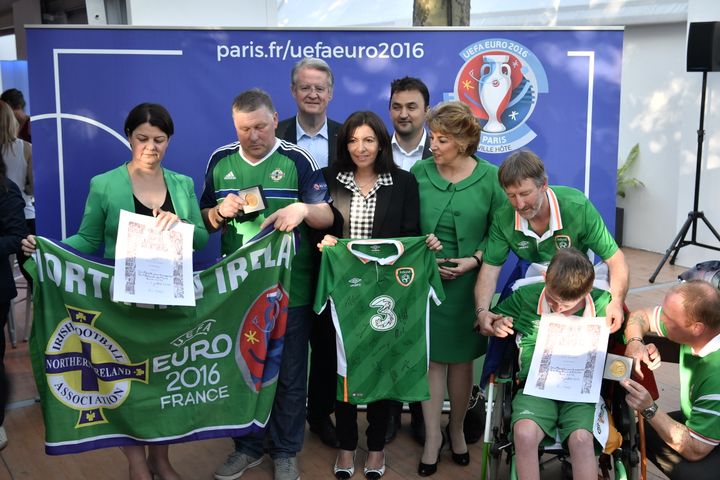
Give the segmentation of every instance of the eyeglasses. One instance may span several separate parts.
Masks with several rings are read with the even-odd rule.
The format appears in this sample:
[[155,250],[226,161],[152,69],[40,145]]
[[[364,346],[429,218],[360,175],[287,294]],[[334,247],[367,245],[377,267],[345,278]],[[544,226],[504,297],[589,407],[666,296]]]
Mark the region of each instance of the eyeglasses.
[[305,84],[297,85],[297,90],[304,94],[309,94],[313,92],[321,95],[325,93],[330,89],[326,86],[310,85]]

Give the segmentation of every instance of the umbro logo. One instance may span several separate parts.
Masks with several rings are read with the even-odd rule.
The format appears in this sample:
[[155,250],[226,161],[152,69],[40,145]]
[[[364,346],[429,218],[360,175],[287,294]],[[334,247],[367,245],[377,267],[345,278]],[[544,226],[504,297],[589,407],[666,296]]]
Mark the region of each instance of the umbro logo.
[[236,176],[235,176],[233,171],[229,171],[224,177],[224,180],[236,180]]
[[518,249],[525,249],[529,248],[530,244],[528,241],[523,240],[518,243]]
[[347,281],[350,285],[350,287],[360,287],[362,284],[362,279],[355,277]]

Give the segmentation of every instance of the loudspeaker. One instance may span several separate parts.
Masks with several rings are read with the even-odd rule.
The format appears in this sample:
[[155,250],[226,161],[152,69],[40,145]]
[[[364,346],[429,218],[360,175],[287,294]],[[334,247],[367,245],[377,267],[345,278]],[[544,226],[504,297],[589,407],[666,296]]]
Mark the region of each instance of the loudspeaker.
[[687,71],[694,72],[720,71],[720,22],[692,22],[689,27],[687,47]]

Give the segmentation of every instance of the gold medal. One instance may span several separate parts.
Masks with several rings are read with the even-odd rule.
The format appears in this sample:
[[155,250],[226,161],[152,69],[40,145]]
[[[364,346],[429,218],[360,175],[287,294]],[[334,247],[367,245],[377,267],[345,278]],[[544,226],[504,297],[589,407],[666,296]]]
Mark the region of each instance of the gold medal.
[[627,368],[624,362],[620,360],[614,360],[610,365],[609,370],[612,376],[617,378],[621,378],[626,374]]
[[245,201],[248,207],[249,207],[253,208],[257,206],[259,202],[258,196],[254,193],[249,193],[245,195]]

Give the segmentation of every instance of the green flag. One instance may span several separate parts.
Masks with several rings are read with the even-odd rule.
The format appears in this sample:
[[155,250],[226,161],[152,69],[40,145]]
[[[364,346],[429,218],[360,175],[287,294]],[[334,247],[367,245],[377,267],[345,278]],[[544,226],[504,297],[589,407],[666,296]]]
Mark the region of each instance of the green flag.
[[34,375],[41,398],[46,430],[46,453],[51,454],[75,453],[104,447],[153,443],[170,443],[247,434],[265,428],[273,403],[286,326],[290,269],[296,246],[294,234],[272,231],[262,234],[220,262],[193,275],[197,307],[173,307],[118,303],[111,301],[113,270],[110,261],[93,259],[73,252],[66,246],[38,236],[36,262],[31,268],[35,280],[34,321],[30,346]]

